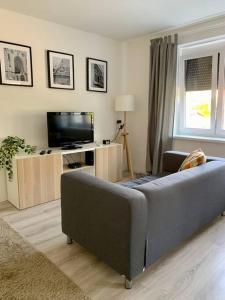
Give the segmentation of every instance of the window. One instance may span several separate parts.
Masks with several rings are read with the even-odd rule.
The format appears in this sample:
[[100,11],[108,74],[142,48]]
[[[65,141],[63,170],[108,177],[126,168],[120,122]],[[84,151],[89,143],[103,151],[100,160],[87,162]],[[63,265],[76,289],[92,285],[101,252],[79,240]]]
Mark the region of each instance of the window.
[[183,135],[209,137],[216,138],[225,138],[225,117],[224,100],[225,86],[224,82],[225,60],[225,41],[219,41],[205,44],[179,48],[178,69],[178,87],[176,111],[175,126],[174,131],[175,135]]

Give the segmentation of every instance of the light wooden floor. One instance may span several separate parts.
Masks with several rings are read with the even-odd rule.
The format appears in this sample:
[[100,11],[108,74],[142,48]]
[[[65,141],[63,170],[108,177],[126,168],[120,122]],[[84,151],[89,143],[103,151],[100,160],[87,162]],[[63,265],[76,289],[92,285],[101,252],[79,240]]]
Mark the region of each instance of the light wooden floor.
[[134,280],[133,290],[125,290],[123,284],[123,277],[114,271],[82,248],[78,244],[66,245],[65,240],[65,236],[61,233],[60,222],[60,201],[54,201],[52,202],[22,211],[18,211],[7,202],[0,203],[0,215],[27,240],[35,247],[47,255],[48,258],[52,261],[89,295],[94,299],[133,299],[164,300],[177,299],[181,300],[185,299],[198,300],[225,300],[225,217],[219,217],[201,232],[184,244],[171,254],[162,259]]

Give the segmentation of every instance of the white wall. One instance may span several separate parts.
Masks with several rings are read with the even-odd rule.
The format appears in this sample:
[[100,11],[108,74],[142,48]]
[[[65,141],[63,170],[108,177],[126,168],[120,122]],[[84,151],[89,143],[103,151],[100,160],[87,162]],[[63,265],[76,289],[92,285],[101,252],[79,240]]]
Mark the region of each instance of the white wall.
[[126,59],[124,62],[124,67],[125,71],[123,75],[124,76],[123,81],[123,93],[133,94],[136,96],[135,105],[135,112],[128,112],[128,123],[129,139],[129,143],[131,147],[131,153],[135,172],[140,172],[145,171],[145,152],[146,148],[147,132],[148,106],[148,93],[149,71],[149,56],[148,39],[143,38],[143,39],[136,40],[125,43],[123,46],[127,54]]
[[[46,111],[93,111],[95,114],[95,140],[100,141],[104,138],[110,138],[114,135],[116,115],[113,108],[113,98],[121,92],[121,81],[120,72],[122,53],[121,42],[116,41],[78,30],[48,22],[31,17],[0,9],[0,40],[5,41],[28,45],[32,47],[34,87],[16,87],[0,85],[0,139],[9,135],[17,135],[26,139],[26,142],[39,147],[47,147],[47,139],[46,116]],[[75,91],[51,89],[47,88],[46,49],[74,54],[75,64]],[[108,93],[86,92],[86,57],[92,57],[108,61]],[[6,194],[4,174],[0,173],[0,201],[6,200],[7,196]]]
[[[47,147],[46,111],[95,111],[95,140],[99,141],[103,138],[112,138],[115,128],[115,119],[121,116],[115,114],[113,108],[113,98],[122,92],[136,94],[136,111],[128,114],[128,126],[130,133],[130,140],[135,172],[145,172],[145,166],[148,108],[149,55],[149,42],[151,38],[175,32],[171,31],[128,41],[123,43],[71,28],[8,11],[0,9],[0,40],[28,45],[32,46],[34,87],[13,87],[0,85],[0,138],[10,135],[17,135],[25,138],[28,143],[42,147]],[[57,90],[47,88],[46,49],[75,54],[75,79],[76,91]],[[94,57],[108,61],[108,94],[86,92],[86,57]],[[225,17],[211,21],[177,30],[180,44],[188,42],[225,34]],[[223,151],[223,144],[180,140],[174,140],[174,149],[188,151],[201,146],[207,154],[224,156]],[[0,171],[0,201],[6,200],[7,196],[6,191],[4,174]]]
[[210,141],[201,141],[184,139],[180,138],[182,139],[177,138],[179,139],[174,139],[173,146],[173,148],[179,151],[191,152],[192,151],[196,149],[200,148],[204,151],[206,155],[215,156],[225,157],[225,146],[224,142],[219,142],[221,141],[216,142]]
[[[128,116],[130,136],[130,141],[134,166],[134,170],[140,172],[145,172],[147,129],[148,107],[149,66],[149,53],[150,39],[167,34],[178,32],[179,38],[179,44],[182,44],[213,37],[225,34],[225,17],[213,20],[196,25],[189,26],[178,30],[170,31],[140,38],[128,41],[124,43],[123,48],[126,53],[124,61],[124,79],[123,92],[136,95],[136,108],[135,113],[130,113]],[[200,146],[205,150],[207,154],[225,156],[225,151],[223,151],[223,144],[219,143],[210,143],[185,140],[174,140],[174,149],[186,151],[190,151]]]

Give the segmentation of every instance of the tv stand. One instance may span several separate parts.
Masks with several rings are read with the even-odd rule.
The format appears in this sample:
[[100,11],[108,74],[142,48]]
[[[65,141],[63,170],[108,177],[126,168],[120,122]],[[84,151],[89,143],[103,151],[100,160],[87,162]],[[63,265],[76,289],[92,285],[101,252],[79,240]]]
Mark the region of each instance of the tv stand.
[[71,150],[84,148],[82,146],[78,145],[66,145],[68,146],[64,146],[60,149],[63,150]]
[[[20,209],[22,209],[61,198],[60,183],[62,174],[69,172],[83,172],[96,177],[113,182],[121,181],[122,175],[122,153],[123,149],[121,144],[112,143],[109,145],[103,145],[89,144],[83,145],[82,149],[74,149],[66,150],[52,149],[51,154],[40,155],[40,150],[31,155],[22,155],[18,154],[13,160],[13,168],[14,172],[13,181],[7,181],[8,200],[15,206]],[[68,166],[69,163],[73,165]],[[74,144],[73,146],[79,146]]]

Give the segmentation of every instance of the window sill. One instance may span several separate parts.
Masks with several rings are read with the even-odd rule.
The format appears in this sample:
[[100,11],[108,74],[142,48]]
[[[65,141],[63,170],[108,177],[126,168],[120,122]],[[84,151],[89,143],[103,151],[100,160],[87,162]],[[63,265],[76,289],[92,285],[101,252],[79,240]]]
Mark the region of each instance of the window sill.
[[219,137],[214,138],[210,137],[194,136],[179,135],[175,135],[174,134],[173,139],[178,140],[185,140],[198,141],[214,143],[225,143],[225,138],[217,138]]

